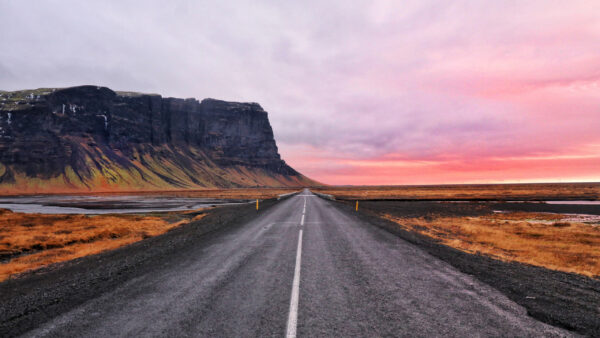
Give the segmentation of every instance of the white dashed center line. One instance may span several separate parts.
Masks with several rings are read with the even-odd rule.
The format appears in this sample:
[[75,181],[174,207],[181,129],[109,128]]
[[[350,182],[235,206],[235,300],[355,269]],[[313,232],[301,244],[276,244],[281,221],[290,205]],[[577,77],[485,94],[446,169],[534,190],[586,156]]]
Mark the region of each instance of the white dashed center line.
[[[289,314],[288,318],[287,329],[286,337],[291,338],[296,338],[298,311],[299,289],[300,276],[301,258],[302,244],[303,230],[304,229],[300,228],[299,233],[294,274],[291,297]],[[304,203],[301,221],[299,225],[304,226],[305,213],[306,209],[306,198],[304,198]]]

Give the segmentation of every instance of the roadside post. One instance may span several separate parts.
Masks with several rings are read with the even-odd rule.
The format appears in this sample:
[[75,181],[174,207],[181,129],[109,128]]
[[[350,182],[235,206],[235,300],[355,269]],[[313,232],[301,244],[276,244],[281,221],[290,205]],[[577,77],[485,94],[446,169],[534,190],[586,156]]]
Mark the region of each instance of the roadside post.
[[259,210],[259,201],[257,198],[256,203],[256,210]]
[[356,204],[355,211],[359,211],[358,210],[359,203],[357,199]]

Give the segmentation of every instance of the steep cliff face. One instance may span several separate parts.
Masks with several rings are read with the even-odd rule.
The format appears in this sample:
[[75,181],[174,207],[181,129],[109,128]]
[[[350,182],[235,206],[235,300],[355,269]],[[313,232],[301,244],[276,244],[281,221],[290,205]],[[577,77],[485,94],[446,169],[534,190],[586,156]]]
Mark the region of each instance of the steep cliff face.
[[212,187],[309,185],[314,183],[287,165],[280,157],[266,112],[257,103],[238,103],[207,99],[200,102],[194,99],[163,98],[159,95],[122,92],[115,92],[105,87],[82,86],[62,89],[42,89],[13,92],[0,92],[0,193],[84,191],[143,190]]

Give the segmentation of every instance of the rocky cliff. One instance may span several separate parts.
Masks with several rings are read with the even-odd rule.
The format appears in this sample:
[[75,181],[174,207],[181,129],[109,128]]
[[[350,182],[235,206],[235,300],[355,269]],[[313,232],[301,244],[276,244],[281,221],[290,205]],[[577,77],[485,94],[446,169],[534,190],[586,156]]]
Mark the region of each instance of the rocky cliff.
[[258,103],[238,103],[207,99],[200,102],[195,99],[163,98],[159,95],[124,92],[116,92],[104,87],[81,86],[71,88],[26,90],[14,92],[0,92],[0,193],[151,190],[215,187],[282,186],[310,185],[314,183],[290,167],[280,158],[267,114]]

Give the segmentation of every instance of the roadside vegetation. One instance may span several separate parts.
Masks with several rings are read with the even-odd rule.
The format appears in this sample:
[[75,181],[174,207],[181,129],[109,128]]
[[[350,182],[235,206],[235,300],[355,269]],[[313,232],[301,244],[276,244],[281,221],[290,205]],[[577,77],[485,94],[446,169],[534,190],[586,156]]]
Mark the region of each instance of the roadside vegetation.
[[[178,226],[198,220],[205,216],[207,211],[202,209],[191,211],[138,214],[75,215],[61,214],[56,215],[16,213],[9,210],[0,209],[0,282],[23,272],[52,264],[66,261],[118,248],[144,239],[162,234]],[[175,197],[189,197],[240,200],[268,199],[276,198],[280,195],[298,192],[297,188],[241,188],[237,189],[214,189],[134,193],[140,196],[148,195],[152,196],[161,195]],[[110,195],[130,195],[133,193],[122,193],[100,194],[95,196]]]
[[572,216],[556,214],[540,213],[511,212],[472,217],[429,216],[423,217],[399,217],[389,214],[381,215],[387,219],[395,222],[401,227],[433,238],[448,246],[470,253],[487,255],[505,261],[513,261],[545,267],[550,269],[581,274],[591,277],[600,277],[600,225],[571,221]]
[[[276,198],[280,195],[298,192],[302,189],[299,188],[234,188],[230,189],[214,189],[192,190],[173,191],[138,193],[134,193],[137,195],[142,195],[146,194],[151,195],[166,195],[176,197],[203,198],[230,199],[263,199]],[[122,193],[126,195],[129,193]]]
[[426,200],[471,200],[476,199],[499,200],[537,200],[560,199],[600,199],[600,183],[558,183],[554,184],[496,184],[474,185],[449,185],[427,186],[371,186],[349,187],[323,187],[312,190],[317,192],[332,195],[339,199],[367,200],[374,199]]
[[556,183],[552,184],[497,184],[473,185],[405,186],[320,187],[314,191],[331,195],[337,199],[351,201],[357,200],[368,204],[370,209],[379,216],[397,223],[401,228],[427,236],[446,245],[469,253],[485,255],[504,261],[514,261],[566,272],[570,272],[600,279],[600,217],[595,217],[591,220],[558,213],[546,212],[511,212],[493,213],[486,203],[430,203],[423,206],[417,202],[403,202],[415,205],[401,204],[394,206],[385,203],[404,203],[402,202],[374,202],[379,201],[465,201],[484,200],[494,201],[600,200],[600,183]]
[[114,249],[150,237],[162,234],[177,226],[197,220],[205,216],[204,210],[146,215],[53,215],[16,213],[0,208],[0,281],[7,279],[11,276],[47,265],[65,261]]

